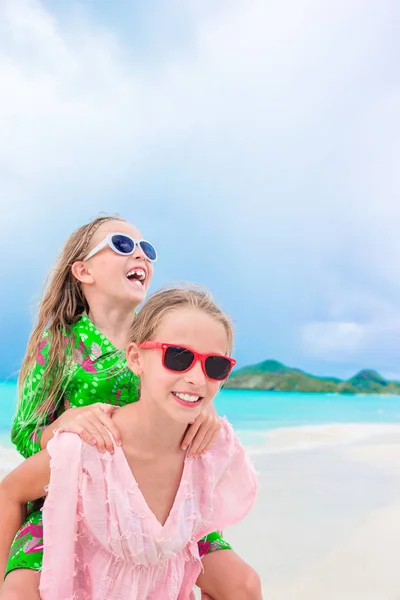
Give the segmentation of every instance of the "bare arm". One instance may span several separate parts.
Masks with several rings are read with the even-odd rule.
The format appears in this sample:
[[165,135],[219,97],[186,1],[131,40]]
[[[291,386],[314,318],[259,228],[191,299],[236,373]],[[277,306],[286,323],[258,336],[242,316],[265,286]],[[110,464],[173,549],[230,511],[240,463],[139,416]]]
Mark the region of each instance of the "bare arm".
[[43,497],[45,485],[48,485],[50,478],[50,457],[47,451],[45,450],[28,459],[7,475],[0,483],[0,577],[2,578],[6,568],[9,553],[12,542],[23,520],[23,516],[26,503],[37,499]]

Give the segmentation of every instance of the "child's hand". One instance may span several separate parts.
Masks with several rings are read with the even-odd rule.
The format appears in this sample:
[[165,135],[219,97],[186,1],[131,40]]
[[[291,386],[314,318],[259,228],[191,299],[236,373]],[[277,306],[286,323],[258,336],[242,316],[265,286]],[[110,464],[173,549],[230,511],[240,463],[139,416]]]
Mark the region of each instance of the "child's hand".
[[102,403],[96,403],[91,405],[79,408],[71,408],[65,411],[57,420],[54,424],[61,430],[76,433],[84,440],[92,445],[96,445],[99,451],[103,452],[106,450],[113,454],[114,449],[114,445],[108,431],[112,434],[117,444],[121,445],[121,439],[119,431],[110,417],[118,407]]
[[189,456],[197,456],[211,448],[216,440],[221,427],[220,420],[213,404],[210,404],[194,421],[189,428],[182,443],[182,449],[185,449],[192,443]]

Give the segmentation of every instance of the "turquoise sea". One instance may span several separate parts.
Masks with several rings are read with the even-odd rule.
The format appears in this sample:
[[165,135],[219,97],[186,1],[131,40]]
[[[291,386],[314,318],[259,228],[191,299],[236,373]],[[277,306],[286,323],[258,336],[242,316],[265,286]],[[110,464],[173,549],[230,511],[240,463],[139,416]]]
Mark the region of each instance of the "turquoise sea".
[[[215,401],[218,413],[222,416],[226,416],[241,436],[246,445],[257,445],[257,441],[268,431],[291,427],[304,427],[320,425],[365,423],[384,424],[400,424],[400,396],[359,395],[311,394],[299,393],[222,390]],[[16,402],[16,383],[0,383],[0,439],[3,444],[7,443],[8,437]]]

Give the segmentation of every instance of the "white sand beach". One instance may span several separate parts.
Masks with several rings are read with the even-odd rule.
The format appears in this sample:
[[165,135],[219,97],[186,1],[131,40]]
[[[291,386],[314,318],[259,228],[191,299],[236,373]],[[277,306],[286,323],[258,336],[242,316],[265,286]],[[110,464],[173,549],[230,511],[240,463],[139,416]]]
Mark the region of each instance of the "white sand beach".
[[261,573],[265,600],[400,600],[400,571],[399,567],[400,545],[400,427],[395,425],[332,425],[271,431],[266,437],[264,454],[258,449],[254,457],[260,477],[260,492],[256,507],[246,520],[226,533],[234,547]]
[[[400,425],[350,425],[346,424],[275,430],[266,434],[263,445],[250,450],[259,474],[260,490],[256,506],[247,519],[227,532],[226,536],[240,554],[261,573],[265,600],[400,600]],[[13,450],[1,450],[0,476],[19,460]]]

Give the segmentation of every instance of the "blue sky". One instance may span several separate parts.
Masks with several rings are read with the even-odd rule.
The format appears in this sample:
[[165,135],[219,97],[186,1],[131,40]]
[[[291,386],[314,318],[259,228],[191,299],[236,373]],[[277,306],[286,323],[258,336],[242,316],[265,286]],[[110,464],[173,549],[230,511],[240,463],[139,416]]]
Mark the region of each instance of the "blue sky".
[[400,10],[398,1],[338,0],[151,0],[143,2],[4,0],[0,3],[0,264],[2,279],[0,298],[0,377],[6,377],[18,369],[29,333],[33,309],[46,274],[70,231],[102,212],[118,212],[139,226],[160,252],[153,289],[179,279],[207,285],[236,322],[236,350],[239,366],[271,357],[312,372],[348,376],[361,367],[376,368],[387,376],[400,377],[400,177],[397,163],[400,152],[399,36],[395,32]]

